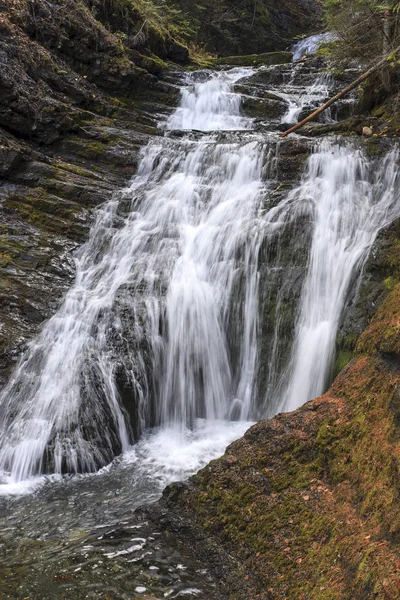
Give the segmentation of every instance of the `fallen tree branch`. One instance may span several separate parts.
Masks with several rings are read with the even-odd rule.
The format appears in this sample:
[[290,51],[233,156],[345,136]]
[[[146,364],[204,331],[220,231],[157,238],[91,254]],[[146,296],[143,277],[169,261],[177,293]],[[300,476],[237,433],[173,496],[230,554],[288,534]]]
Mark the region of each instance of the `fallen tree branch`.
[[324,111],[341,98],[359,85],[381,67],[385,65],[389,57],[390,56],[400,52],[400,45],[397,49],[391,52],[354,81],[349,85],[304,119],[280,135],[281,139],[297,130],[313,119],[318,115]]

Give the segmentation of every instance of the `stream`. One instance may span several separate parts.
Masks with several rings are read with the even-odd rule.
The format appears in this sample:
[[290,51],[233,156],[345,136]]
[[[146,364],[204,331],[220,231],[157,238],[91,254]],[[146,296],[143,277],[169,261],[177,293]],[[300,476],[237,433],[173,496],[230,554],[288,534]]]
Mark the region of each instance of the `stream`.
[[[359,142],[332,137],[309,142],[311,150],[300,180],[276,193],[280,151],[279,126],[299,120],[304,109],[321,103],[336,85],[328,74],[314,73],[310,85],[296,79],[297,65],[283,83],[270,86],[284,108],[264,131],[242,111],[242,96],[234,87],[277,69],[266,67],[193,72],[183,76],[180,104],[159,127],[162,133],[142,148],[137,176],[97,211],[88,241],[75,255],[76,279],[60,307],[29,346],[0,396],[0,596],[6,598],[103,598],[122,599],[201,598],[209,600],[226,597],[220,585],[173,535],[162,534],[133,511],[157,500],[166,484],[185,479],[216,458],[256,420],[294,409],[327,390],[335,357],[335,341],[343,312],[360,283],[365,262],[379,232],[400,216],[397,147],[372,163]],[[324,118],[329,122],[338,117],[329,113]]]

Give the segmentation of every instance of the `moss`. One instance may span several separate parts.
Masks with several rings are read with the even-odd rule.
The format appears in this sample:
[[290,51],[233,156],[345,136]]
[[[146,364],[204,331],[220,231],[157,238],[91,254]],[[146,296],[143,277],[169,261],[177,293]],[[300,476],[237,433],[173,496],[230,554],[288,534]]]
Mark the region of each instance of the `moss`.
[[228,65],[249,66],[272,65],[282,64],[291,62],[292,58],[292,53],[288,52],[270,52],[270,53],[246,55],[242,56],[230,56],[212,60],[215,65]]
[[332,68],[334,69],[329,69],[327,72],[333,77],[336,79],[341,80],[345,77],[346,72],[344,68]]
[[383,281],[384,285],[387,291],[392,291],[395,287],[397,285],[398,281],[397,277],[390,276]]
[[164,70],[168,69],[168,64],[163,60],[159,57],[153,54],[149,56],[141,56],[141,66],[145,68],[149,72],[158,75]]
[[339,350],[336,354],[334,368],[334,374],[336,375],[340,373],[347,365],[351,360],[353,357],[353,352],[348,350]]
[[12,262],[12,258],[13,258],[11,254],[2,250],[0,250],[0,267],[2,268],[7,267],[10,262]]
[[42,188],[36,188],[29,191],[22,195],[15,194],[10,196],[3,204],[5,211],[13,213],[33,225],[40,230],[59,235],[66,235],[75,239],[80,239],[82,235],[86,235],[86,230],[76,219],[82,208],[72,202],[64,201],[57,197],[45,193]]
[[88,170],[77,165],[69,164],[71,163],[60,162],[56,162],[55,167],[68,172],[78,175],[82,177],[91,178],[98,178],[95,174]]
[[317,50],[315,54],[316,56],[326,58],[330,58],[332,53],[332,50],[330,46],[328,45],[321,45]]
[[400,300],[400,284],[396,284],[389,295],[383,303],[367,330],[361,335],[357,345],[358,352],[365,352],[373,355],[378,352],[393,354],[400,357],[400,316],[398,312],[398,308]]
[[100,156],[104,155],[105,151],[105,147],[104,142],[92,140],[88,141],[84,140],[84,142],[79,145],[76,150],[77,155],[90,160],[96,160]]
[[194,64],[196,68],[199,66],[204,68],[207,67],[211,67],[215,58],[204,46],[192,42],[189,46],[189,55],[190,61]]

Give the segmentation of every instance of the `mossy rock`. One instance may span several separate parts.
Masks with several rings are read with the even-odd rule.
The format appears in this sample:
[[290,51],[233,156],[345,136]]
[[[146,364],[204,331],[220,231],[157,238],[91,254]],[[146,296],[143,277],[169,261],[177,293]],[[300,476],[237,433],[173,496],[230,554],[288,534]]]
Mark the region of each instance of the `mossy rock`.
[[250,66],[260,66],[265,65],[265,66],[285,64],[286,63],[291,63],[293,55],[289,52],[270,52],[270,53],[246,55],[242,56],[232,56],[215,59],[212,64],[219,65],[224,65],[241,66],[245,67]]

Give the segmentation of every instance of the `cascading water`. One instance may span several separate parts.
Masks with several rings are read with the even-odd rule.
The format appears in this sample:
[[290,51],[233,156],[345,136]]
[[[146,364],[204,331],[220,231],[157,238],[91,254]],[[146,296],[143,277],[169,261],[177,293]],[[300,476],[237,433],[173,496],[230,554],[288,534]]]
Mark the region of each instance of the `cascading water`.
[[[246,419],[251,411],[251,392],[256,356],[258,221],[263,190],[262,175],[263,146],[260,142],[218,143],[217,137],[207,137],[198,142],[163,139],[144,148],[138,172],[128,192],[131,202],[130,213],[121,224],[118,215],[119,203],[116,198],[99,211],[88,242],[76,258],[76,281],[58,312],[44,327],[38,338],[31,344],[1,396],[2,429],[0,455],[0,468],[18,482],[41,472],[62,472],[93,471],[127,448],[131,438],[116,375],[117,361],[110,336],[125,338],[117,296],[129,297],[131,314],[129,326],[134,328],[136,341],[129,364],[124,366],[124,375],[131,387],[129,411],[137,413],[138,427],[172,424],[183,429],[201,418],[209,421],[228,418],[233,412],[236,418]],[[169,120],[169,127],[195,127],[199,129],[245,129],[251,127],[251,121],[240,116],[240,97],[232,92],[232,83],[244,74],[238,70],[194,84],[189,92],[184,90],[181,106]],[[235,318],[236,305],[232,300],[232,289],[241,285],[246,309],[237,311],[242,339],[238,345],[235,373],[229,356],[227,322]]]
[[[204,454],[205,440],[208,454],[177,470],[186,475],[222,451],[223,447],[246,429],[249,420],[294,408],[324,391],[333,357],[335,336],[351,283],[357,278],[379,230],[399,215],[397,165],[398,151],[392,151],[370,176],[368,160],[355,145],[327,140],[315,146],[301,184],[269,209],[268,177],[272,177],[276,144],[251,131],[254,123],[240,114],[240,96],[233,91],[234,82],[252,72],[248,68],[216,73],[202,72],[189,76],[189,85],[183,88],[181,104],[165,125],[166,130],[197,130],[186,134],[167,133],[143,148],[138,171],[131,185],[99,210],[88,241],[76,256],[76,280],[59,311],[46,323],[23,357],[1,396],[0,471],[7,482],[21,481],[41,473],[90,472],[107,463],[142,435],[137,456],[148,456],[180,438],[177,454],[184,455],[185,444],[191,443]],[[293,324],[295,331],[289,359],[280,360],[280,340],[285,299],[292,294],[289,282],[277,280],[277,293],[270,293],[276,275],[283,271],[272,251],[284,243],[286,233],[298,222],[306,228],[309,258]],[[272,342],[266,351],[260,342],[262,296],[275,307],[275,321],[269,334]],[[258,386],[261,353],[268,352],[266,385]],[[267,268],[267,277],[261,278],[262,268]]]
[[281,391],[275,390],[276,398],[280,398],[279,410],[292,410],[324,392],[335,352],[335,339],[340,319],[351,285],[356,285],[369,252],[379,231],[400,216],[400,180],[398,168],[399,152],[397,147],[375,166],[375,170],[371,173],[371,164],[361,150],[349,143],[344,146],[329,140],[325,140],[316,146],[309,160],[306,174],[301,185],[288,195],[287,200],[278,207],[274,219],[285,220],[297,219],[299,215],[312,220],[313,228],[307,273],[303,287],[298,313],[294,343],[289,364],[280,382]]
[[315,53],[319,48],[322,44],[331,42],[337,40],[337,35],[331,32],[327,32],[323,33],[317,34],[308,37],[298,42],[291,47],[291,51],[293,54],[293,60],[296,61],[302,58],[307,55]]
[[219,74],[215,74],[211,79],[208,72],[200,72],[191,76],[195,81],[190,88],[183,88],[180,105],[167,121],[166,128],[174,130],[197,130],[203,132],[251,129],[252,125],[251,120],[242,116],[240,110],[241,96],[233,91],[233,84],[240,79],[253,73],[252,68],[242,69],[238,68]]
[[[281,97],[288,102],[288,110],[280,121],[283,123],[297,123],[302,112],[306,109],[308,113],[319,106],[321,99],[327,98],[332,87],[332,78],[328,73],[323,73],[317,77],[313,83],[302,90],[291,88],[289,81],[288,88],[285,93],[281,93]],[[335,122],[332,118],[330,108],[320,115],[323,122]]]

